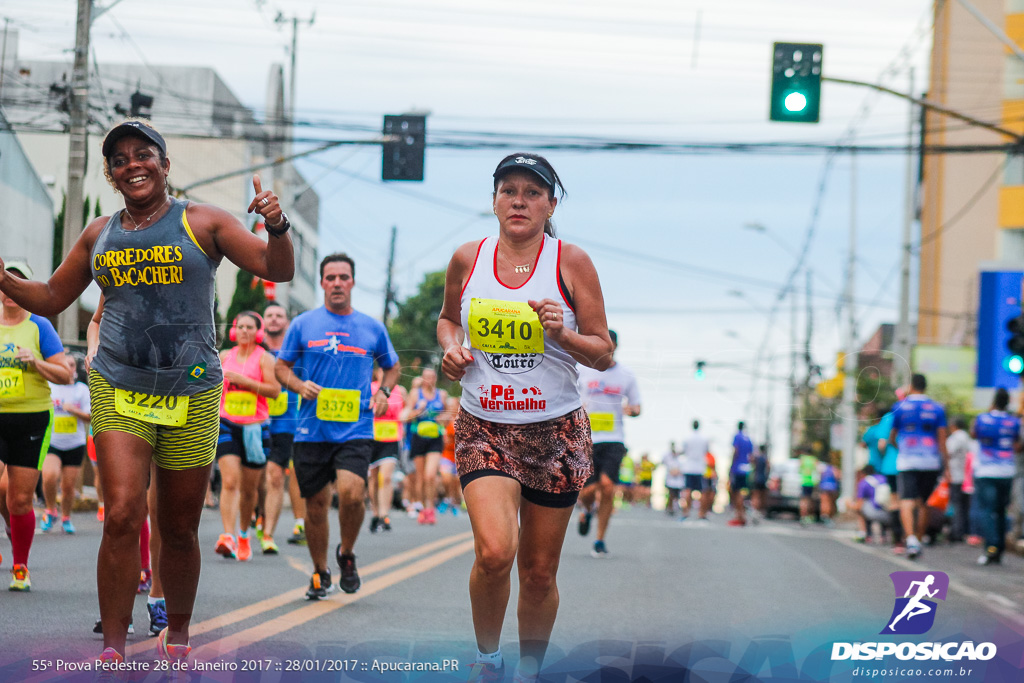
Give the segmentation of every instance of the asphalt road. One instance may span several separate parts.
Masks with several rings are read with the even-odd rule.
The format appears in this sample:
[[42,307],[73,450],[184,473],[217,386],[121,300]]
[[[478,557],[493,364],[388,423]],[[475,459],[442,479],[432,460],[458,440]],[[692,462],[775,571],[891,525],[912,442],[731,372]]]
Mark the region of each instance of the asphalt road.
[[[938,606],[933,629],[911,640],[994,642],[1000,650],[996,659],[944,680],[1019,680],[1024,629],[1024,559],[1010,555],[1002,567],[975,567],[976,549],[962,546],[929,548],[916,563],[894,555],[886,548],[854,544],[850,530],[803,529],[788,519],[738,529],[727,527],[723,515],[704,525],[670,520],[661,512],[633,507],[616,515],[608,536],[609,558],[592,559],[589,544],[570,526],[559,575],[561,605],[546,663],[545,680],[680,680],[687,669],[690,681],[739,681],[737,673],[759,674],[758,680],[859,680],[849,670],[860,662],[828,662],[832,643],[886,640],[878,635],[893,611],[894,589],[889,573],[907,570],[944,571],[950,578],[950,593]],[[432,528],[395,514],[393,532],[372,535],[364,530],[355,549],[364,585],[356,595],[337,594],[316,604],[302,600],[312,567],[305,547],[282,545],[281,556],[257,555],[248,564],[223,559],[212,551],[220,528],[216,511],[207,511],[202,524],[203,570],[193,624],[193,661],[238,670],[191,672],[194,681],[464,680],[474,652],[467,582],[473,556],[469,518],[444,516]],[[0,681],[91,680],[93,673],[57,672],[55,662],[86,662],[101,651],[101,640],[90,632],[98,613],[95,591],[95,560],[101,529],[93,514],[76,514],[77,535],[38,534],[32,550],[32,593],[0,593]],[[148,665],[156,658],[155,641],[147,636],[146,596],[138,596],[134,613],[138,634],[129,637],[129,660]],[[505,656],[514,664],[516,652],[515,584],[502,639]],[[439,665],[451,659],[461,667],[455,672],[388,672],[382,666]],[[1,539],[4,571],[10,568],[9,540]],[[138,672],[132,680],[160,680],[160,674]],[[286,510],[281,529],[291,529]],[[333,520],[332,554],[338,532]],[[601,668],[604,677],[587,676]]]

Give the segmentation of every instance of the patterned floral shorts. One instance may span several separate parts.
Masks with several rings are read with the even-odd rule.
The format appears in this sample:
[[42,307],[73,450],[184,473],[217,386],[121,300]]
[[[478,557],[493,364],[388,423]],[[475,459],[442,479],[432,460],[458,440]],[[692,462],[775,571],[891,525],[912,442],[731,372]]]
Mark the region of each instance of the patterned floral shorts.
[[[542,422],[519,425],[486,421],[460,410],[455,423],[455,457],[458,474],[464,486],[477,474],[490,473],[505,475],[515,479],[524,487],[524,498],[530,499],[525,490],[530,489],[543,494],[570,494],[574,503],[576,494],[582,489],[593,470],[590,421],[586,412],[582,407],[561,417]],[[552,503],[557,508],[562,504]]]

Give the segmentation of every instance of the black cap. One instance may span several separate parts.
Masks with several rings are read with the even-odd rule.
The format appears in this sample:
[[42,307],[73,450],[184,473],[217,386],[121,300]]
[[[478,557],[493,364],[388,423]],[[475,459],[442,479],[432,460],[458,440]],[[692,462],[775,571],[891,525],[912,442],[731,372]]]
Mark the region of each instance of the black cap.
[[139,121],[126,121],[111,129],[107,134],[102,145],[102,153],[105,158],[112,157],[114,145],[124,137],[130,135],[146,139],[154,143],[166,156],[166,144],[162,136],[153,128]]
[[551,170],[537,158],[526,154],[522,154],[511,158],[500,164],[495,170],[493,174],[494,179],[498,179],[514,169],[529,171],[536,175],[548,186],[553,190],[555,186],[554,176]]

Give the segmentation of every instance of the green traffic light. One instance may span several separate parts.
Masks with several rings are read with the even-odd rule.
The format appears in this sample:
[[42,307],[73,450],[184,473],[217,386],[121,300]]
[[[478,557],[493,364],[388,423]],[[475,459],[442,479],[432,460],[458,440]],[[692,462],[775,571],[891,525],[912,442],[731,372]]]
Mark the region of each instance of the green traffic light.
[[1014,374],[1021,374],[1024,370],[1024,359],[1019,355],[1012,355],[1005,359],[1004,363],[1005,369]]
[[784,105],[787,111],[794,113],[802,112],[807,106],[807,98],[802,92],[792,92],[787,94],[784,100]]

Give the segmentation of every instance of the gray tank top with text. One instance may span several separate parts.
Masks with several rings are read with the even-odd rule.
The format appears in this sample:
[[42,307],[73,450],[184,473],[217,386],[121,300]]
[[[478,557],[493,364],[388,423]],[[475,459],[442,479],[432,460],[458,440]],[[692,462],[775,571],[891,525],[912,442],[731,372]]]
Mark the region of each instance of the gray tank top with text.
[[124,230],[121,220],[122,212],[117,212],[106,225],[97,239],[91,255],[91,274],[104,293],[105,301],[99,332],[99,348],[92,366],[115,388],[157,395],[192,395],[221,385],[222,373],[216,347],[214,313],[216,261],[209,258],[195,240],[184,213],[188,202],[172,198],[173,204],[168,212],[154,224],[137,231]]

